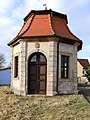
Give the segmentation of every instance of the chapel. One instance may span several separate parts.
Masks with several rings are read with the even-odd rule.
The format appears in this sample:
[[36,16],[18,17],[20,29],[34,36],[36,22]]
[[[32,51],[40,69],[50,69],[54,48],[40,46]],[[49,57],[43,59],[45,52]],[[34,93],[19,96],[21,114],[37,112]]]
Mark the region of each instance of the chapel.
[[77,52],[82,49],[82,41],[71,32],[68,26],[68,24],[67,15],[56,12],[50,9],[51,10],[31,10],[24,19],[24,23],[21,29],[17,35],[13,40],[8,43],[8,46],[10,46],[12,50],[12,66],[11,83],[12,89],[15,94],[22,95],[42,95],[51,96],[61,94],[77,94]]

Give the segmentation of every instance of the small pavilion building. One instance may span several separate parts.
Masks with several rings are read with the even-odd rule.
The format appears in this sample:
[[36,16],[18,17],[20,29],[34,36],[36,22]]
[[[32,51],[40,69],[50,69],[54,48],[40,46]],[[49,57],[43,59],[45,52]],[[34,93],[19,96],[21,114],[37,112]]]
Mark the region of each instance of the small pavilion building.
[[41,10],[37,11],[33,10],[24,18],[24,23],[20,31],[16,37],[11,41],[7,44],[12,48],[12,66],[11,85],[13,90],[15,94],[24,95],[43,95],[52,96],[58,94],[73,94],[77,93],[77,52],[82,49],[82,41],[73,34],[70,30],[67,24],[68,24],[67,16],[64,14],[59,13],[51,10]]

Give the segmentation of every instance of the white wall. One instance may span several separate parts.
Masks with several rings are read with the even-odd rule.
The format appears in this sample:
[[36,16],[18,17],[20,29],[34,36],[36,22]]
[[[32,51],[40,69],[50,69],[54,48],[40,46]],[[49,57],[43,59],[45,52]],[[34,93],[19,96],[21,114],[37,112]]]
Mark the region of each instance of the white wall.
[[83,67],[79,62],[78,60],[77,62],[77,75],[78,77],[82,77],[83,75]]

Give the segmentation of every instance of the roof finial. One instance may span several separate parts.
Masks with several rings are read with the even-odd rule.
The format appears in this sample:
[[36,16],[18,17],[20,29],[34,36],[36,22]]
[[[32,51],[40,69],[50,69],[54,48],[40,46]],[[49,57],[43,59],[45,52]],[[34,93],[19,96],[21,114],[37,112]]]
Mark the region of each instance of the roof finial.
[[45,10],[47,10],[47,4],[43,4],[44,7],[45,5]]

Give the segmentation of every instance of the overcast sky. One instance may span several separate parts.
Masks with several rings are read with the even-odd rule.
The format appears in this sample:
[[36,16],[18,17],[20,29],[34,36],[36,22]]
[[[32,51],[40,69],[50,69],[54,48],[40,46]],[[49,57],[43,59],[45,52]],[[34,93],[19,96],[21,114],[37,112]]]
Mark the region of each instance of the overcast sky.
[[78,54],[78,58],[86,58],[90,60],[90,0],[1,0],[0,3],[0,53],[2,53],[5,55],[6,59],[6,63],[9,64],[11,61],[11,50],[7,45],[7,43],[13,39],[16,36],[23,24],[23,18],[32,10],[44,10],[44,8],[43,4],[47,3],[47,8],[62,13],[67,14],[68,20],[68,25],[71,31],[78,37],[83,41],[83,48]]

